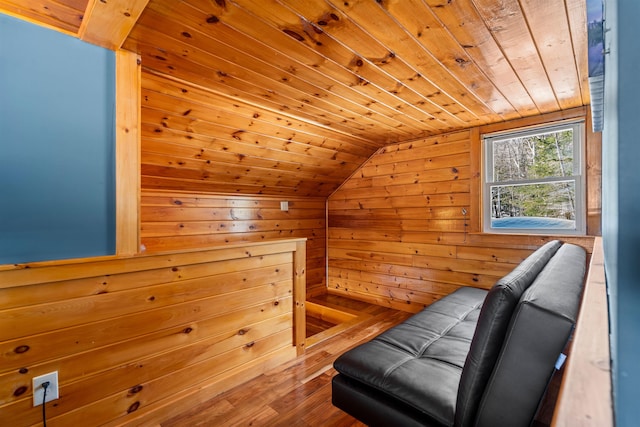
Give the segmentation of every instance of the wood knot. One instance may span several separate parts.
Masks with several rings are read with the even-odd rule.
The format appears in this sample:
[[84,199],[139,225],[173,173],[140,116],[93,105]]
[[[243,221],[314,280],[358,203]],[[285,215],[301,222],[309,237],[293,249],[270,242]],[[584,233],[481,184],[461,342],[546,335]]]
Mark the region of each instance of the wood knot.
[[292,30],[286,29],[284,29],[283,32],[288,35],[299,41],[303,41],[305,40],[303,36]]
[[14,391],[13,396],[17,397],[20,396],[25,393],[28,389],[28,387],[26,386],[23,386],[19,387]]
[[219,18],[218,17],[214,15],[209,15],[211,16],[207,17],[206,22],[210,24],[214,24],[219,22]]
[[26,353],[31,348],[27,345],[23,345],[16,347],[14,350],[15,353],[20,354]]
[[247,329],[241,329],[238,331],[238,335],[243,336],[241,335],[245,335],[248,331]]
[[25,374],[29,372],[28,368],[24,367],[23,367],[19,369],[19,373],[21,374]]
[[185,330],[184,328],[183,333],[188,334],[192,332],[193,330],[193,328],[189,327],[185,328]]
[[274,306],[278,306],[279,305],[279,301],[275,301],[274,304]]
[[140,392],[143,388],[143,386],[141,385],[137,385],[133,387],[129,390],[130,395],[131,394],[136,394]]
[[155,301],[156,297],[155,299],[155,296],[150,296],[149,298],[148,296],[148,301]]
[[255,342],[253,341],[248,343],[243,347],[248,348],[250,348],[254,346],[255,344]]
[[131,413],[137,410],[140,406],[140,402],[138,401],[137,401],[132,404],[131,404],[127,410],[127,413]]

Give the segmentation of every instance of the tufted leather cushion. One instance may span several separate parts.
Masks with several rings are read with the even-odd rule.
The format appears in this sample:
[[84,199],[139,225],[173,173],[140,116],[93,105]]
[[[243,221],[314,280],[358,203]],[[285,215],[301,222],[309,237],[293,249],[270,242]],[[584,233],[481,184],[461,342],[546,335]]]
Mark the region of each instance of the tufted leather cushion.
[[498,281],[489,292],[473,288],[461,288],[369,342],[352,349],[338,358],[334,365],[339,374],[333,379],[332,403],[372,426],[404,425],[484,427],[503,425],[529,426],[553,369],[553,365],[572,330],[579,307],[581,290],[586,266],[584,250],[578,246],[552,241],[538,249],[510,273]]
[[369,342],[359,346],[340,356],[334,363],[336,370],[346,376],[403,402],[445,425],[452,425],[454,416],[458,383],[474,331],[482,303],[487,291],[473,288],[461,288],[408,319],[401,324],[385,332]]
[[554,370],[555,363],[566,344],[575,324],[581,297],[586,264],[586,254],[583,248],[569,244],[564,244],[521,297],[511,319],[502,348],[483,396],[476,417],[475,427],[506,426],[529,426]]
[[460,378],[459,391],[457,398],[455,421],[455,426],[466,427],[471,426],[475,418],[479,403],[499,354],[511,318],[521,296],[542,270],[561,245],[558,240],[547,243],[528,257],[511,272],[499,280],[491,289],[486,298],[481,311],[472,344],[464,366],[464,372]]

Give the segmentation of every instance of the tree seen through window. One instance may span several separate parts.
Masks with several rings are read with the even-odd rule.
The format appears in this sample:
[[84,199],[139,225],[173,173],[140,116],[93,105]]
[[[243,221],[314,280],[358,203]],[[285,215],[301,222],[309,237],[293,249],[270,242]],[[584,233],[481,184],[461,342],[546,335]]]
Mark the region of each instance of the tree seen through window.
[[576,229],[576,220],[579,214],[580,207],[577,202],[577,178],[580,174],[580,164],[575,157],[580,148],[576,142],[576,130],[575,125],[543,132],[518,134],[490,138],[486,140],[489,159],[488,182],[488,195],[490,205],[486,213],[490,215],[490,228],[533,228]]

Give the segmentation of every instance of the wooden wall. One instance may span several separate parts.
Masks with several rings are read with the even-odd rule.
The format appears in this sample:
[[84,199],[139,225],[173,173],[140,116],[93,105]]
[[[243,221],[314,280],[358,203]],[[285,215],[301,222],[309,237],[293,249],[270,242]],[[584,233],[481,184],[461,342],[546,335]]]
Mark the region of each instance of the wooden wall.
[[[158,75],[143,69],[141,74],[140,177],[141,194],[140,213],[140,239],[147,253],[188,248],[202,248],[240,242],[256,242],[277,238],[307,238],[307,294],[311,296],[326,293],[326,198],[359,164],[362,157],[374,150],[369,146],[357,148],[359,156],[339,152],[340,147],[351,146],[353,137],[337,141],[335,131],[325,135],[314,135],[307,124],[275,117],[270,125],[263,121],[265,114],[244,103],[202,87],[184,82],[167,75]],[[289,201],[289,211],[280,210],[280,201]],[[223,112],[226,107],[232,106],[233,112]]]
[[27,426],[41,423],[41,406],[32,407],[31,378],[54,371],[59,373],[60,399],[47,405],[47,417],[49,426],[85,425],[89,419],[92,425],[116,425],[131,422],[147,425],[160,422],[174,413],[203,401],[270,368],[293,358],[304,348],[304,240],[290,239],[276,242],[228,246],[224,248],[128,258],[87,259],[14,266],[0,266],[0,382],[0,424],[4,426]]
[[[146,67],[151,62],[158,62],[163,54],[159,51],[157,55],[142,57],[143,67],[141,81],[141,188],[190,191],[194,192],[309,197],[327,197],[381,145],[363,138],[357,138],[328,126],[322,126],[291,117],[278,110],[263,110],[253,103],[239,100],[237,93],[219,93],[215,91],[221,83],[216,76],[216,68],[208,68],[207,82],[215,85],[213,89],[174,78],[169,68],[169,75],[152,73]],[[265,98],[271,98],[274,90],[259,88]]]
[[[366,163],[328,199],[328,292],[408,311],[416,311],[463,285],[488,288],[549,238],[545,236],[482,234],[480,226],[480,165],[480,133],[576,117],[585,117],[586,108],[483,128],[476,128],[389,146],[381,150]],[[600,214],[599,180],[600,168],[599,146],[587,123],[588,134],[587,167],[589,234],[598,234]],[[591,253],[593,236],[561,238],[582,245]]]
[[[307,263],[306,268],[307,286],[306,293],[310,296],[326,293],[326,201],[322,198],[295,198],[283,197],[220,195],[171,191],[143,190],[141,201],[141,240],[148,253],[161,251],[218,246],[231,243],[264,241],[281,238],[307,238]],[[288,201],[289,211],[280,211],[280,201]]]

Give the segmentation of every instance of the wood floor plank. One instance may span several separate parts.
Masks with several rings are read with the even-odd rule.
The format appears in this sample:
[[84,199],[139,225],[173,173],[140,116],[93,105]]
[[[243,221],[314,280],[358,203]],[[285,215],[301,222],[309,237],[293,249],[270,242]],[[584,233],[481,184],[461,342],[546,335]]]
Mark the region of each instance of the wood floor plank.
[[362,423],[331,405],[331,380],[336,373],[332,366],[336,358],[345,351],[375,336],[409,317],[409,313],[350,300],[340,297],[332,296],[327,298],[333,308],[348,307],[350,313],[360,312],[362,321],[337,335],[327,339],[307,350],[304,355],[277,367],[246,383],[225,392],[186,412],[177,414],[171,419],[161,423],[161,427],[189,427],[210,425],[223,426],[296,426],[363,427]]

